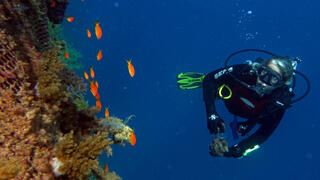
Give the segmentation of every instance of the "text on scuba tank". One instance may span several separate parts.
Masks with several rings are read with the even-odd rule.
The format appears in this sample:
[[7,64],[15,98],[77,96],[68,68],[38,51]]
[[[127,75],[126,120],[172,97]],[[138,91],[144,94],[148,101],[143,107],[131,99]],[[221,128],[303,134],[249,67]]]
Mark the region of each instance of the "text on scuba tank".
[[224,69],[220,71],[214,75],[214,78],[217,79],[228,71],[228,72],[232,72],[233,71],[233,67],[229,67],[228,69]]

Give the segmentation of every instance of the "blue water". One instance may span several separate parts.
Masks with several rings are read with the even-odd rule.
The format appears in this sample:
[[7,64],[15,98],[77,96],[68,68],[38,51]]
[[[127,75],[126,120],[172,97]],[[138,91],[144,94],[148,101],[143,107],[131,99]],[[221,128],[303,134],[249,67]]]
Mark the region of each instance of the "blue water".
[[[74,43],[74,47],[84,55],[80,62],[88,69],[94,66],[103,108],[109,106],[110,114],[124,119],[133,114],[137,116],[128,124],[135,129],[137,140],[136,146],[114,146],[114,154],[112,158],[101,157],[101,164],[108,163],[110,171],[114,171],[126,180],[141,179],[156,180],[160,179],[241,180],[267,180],[274,179],[320,180],[319,162],[320,158],[319,134],[320,120],[316,102],[319,98],[319,63],[320,17],[319,11],[320,2],[316,0],[286,0],[280,1],[224,0],[98,0],[81,2],[80,0],[72,0],[65,15],[76,17],[73,23],[64,22],[64,34]],[[269,139],[263,144],[261,148],[242,159],[214,158],[209,155],[209,144],[214,137],[207,131],[205,112],[201,89],[192,91],[182,91],[177,88],[175,76],[180,72],[191,71],[207,73],[223,66],[224,60],[230,53],[243,48],[261,48],[285,56],[299,56],[304,62],[297,68],[308,76],[312,84],[312,90],[309,96],[288,110],[279,126]],[[101,41],[94,38],[88,39],[85,30],[89,27],[94,36],[94,20],[99,20],[103,33]],[[218,110],[228,125],[232,118],[222,103],[218,103]],[[125,59],[133,58],[132,63],[137,71],[134,79],[129,76]],[[240,63],[257,55],[253,53],[233,59],[233,63]],[[302,79],[298,77],[297,94],[302,94],[306,86]],[[102,49],[104,58],[98,63],[96,59],[97,49]],[[229,129],[225,137],[231,140],[231,133]],[[94,106],[94,99],[89,95],[90,104]],[[237,143],[230,140],[230,144]]]

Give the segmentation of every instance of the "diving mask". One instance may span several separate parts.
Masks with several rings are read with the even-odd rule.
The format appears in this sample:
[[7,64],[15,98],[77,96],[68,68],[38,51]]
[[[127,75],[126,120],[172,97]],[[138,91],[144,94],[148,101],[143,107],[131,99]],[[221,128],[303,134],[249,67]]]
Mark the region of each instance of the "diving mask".
[[281,75],[277,73],[277,72],[270,68],[266,66],[262,66],[257,69],[258,82],[262,83],[268,86],[279,86],[281,84],[282,80]]
[[264,96],[265,94],[269,94],[275,89],[283,85],[283,83],[281,75],[271,68],[267,66],[261,65],[263,66],[259,66],[256,70],[257,79],[257,83],[256,85],[251,87],[260,97]]

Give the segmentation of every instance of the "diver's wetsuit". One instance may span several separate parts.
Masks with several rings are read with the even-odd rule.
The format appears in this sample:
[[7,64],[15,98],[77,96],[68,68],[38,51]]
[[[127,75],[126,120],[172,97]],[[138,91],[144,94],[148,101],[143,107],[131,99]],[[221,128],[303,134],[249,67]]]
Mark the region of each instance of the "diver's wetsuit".
[[260,97],[258,95],[255,91],[249,89],[233,78],[229,73],[231,73],[240,80],[250,85],[254,85],[257,80],[257,76],[251,71],[251,66],[247,64],[240,64],[217,70],[206,75],[203,81],[203,92],[207,115],[208,126],[209,130],[210,116],[214,115],[219,117],[215,107],[215,100],[219,98],[218,91],[219,87],[224,84],[230,87],[232,94],[231,98],[224,100],[227,108],[233,114],[240,117],[248,119],[248,121],[238,123],[244,127],[245,127],[245,131],[243,135],[249,132],[257,123],[262,125],[257,131],[247,138],[229,148],[229,151],[224,153],[224,157],[241,157],[246,150],[262,143],[269,137],[279,124],[284,114],[286,108],[290,106],[290,101],[293,96],[293,93],[289,91],[289,87],[285,85],[274,90],[271,94]]

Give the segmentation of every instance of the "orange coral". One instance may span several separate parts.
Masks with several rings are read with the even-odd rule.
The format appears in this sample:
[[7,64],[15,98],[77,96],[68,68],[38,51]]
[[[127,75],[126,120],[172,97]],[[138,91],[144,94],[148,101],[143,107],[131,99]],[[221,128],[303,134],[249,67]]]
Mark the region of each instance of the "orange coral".
[[27,102],[33,98],[27,98],[31,96],[32,92],[21,89],[18,95],[8,89],[5,94],[0,94],[0,104],[1,108],[0,115],[0,130],[1,134],[0,143],[0,157],[9,161],[14,160],[19,161],[20,170],[16,177],[17,178],[29,178],[33,177],[44,178],[52,176],[52,173],[48,162],[50,158],[50,154],[52,147],[52,140],[44,133],[39,134],[33,133],[33,123],[38,117],[40,110],[38,106],[29,102]]
[[[37,79],[28,78],[33,75],[31,62],[39,58],[38,53],[32,49],[22,48],[25,41],[19,41],[20,45],[4,30],[1,30],[0,35],[0,122],[0,158],[10,162],[3,165],[12,171],[0,171],[0,177],[28,179],[34,178],[41,179],[47,179],[52,177],[52,173],[51,168],[48,162],[50,158],[53,145],[52,138],[48,136],[44,129],[40,130],[41,126],[41,122],[46,113],[42,112],[40,103],[37,99],[36,93],[32,85]],[[17,168],[12,168],[14,166]]]

